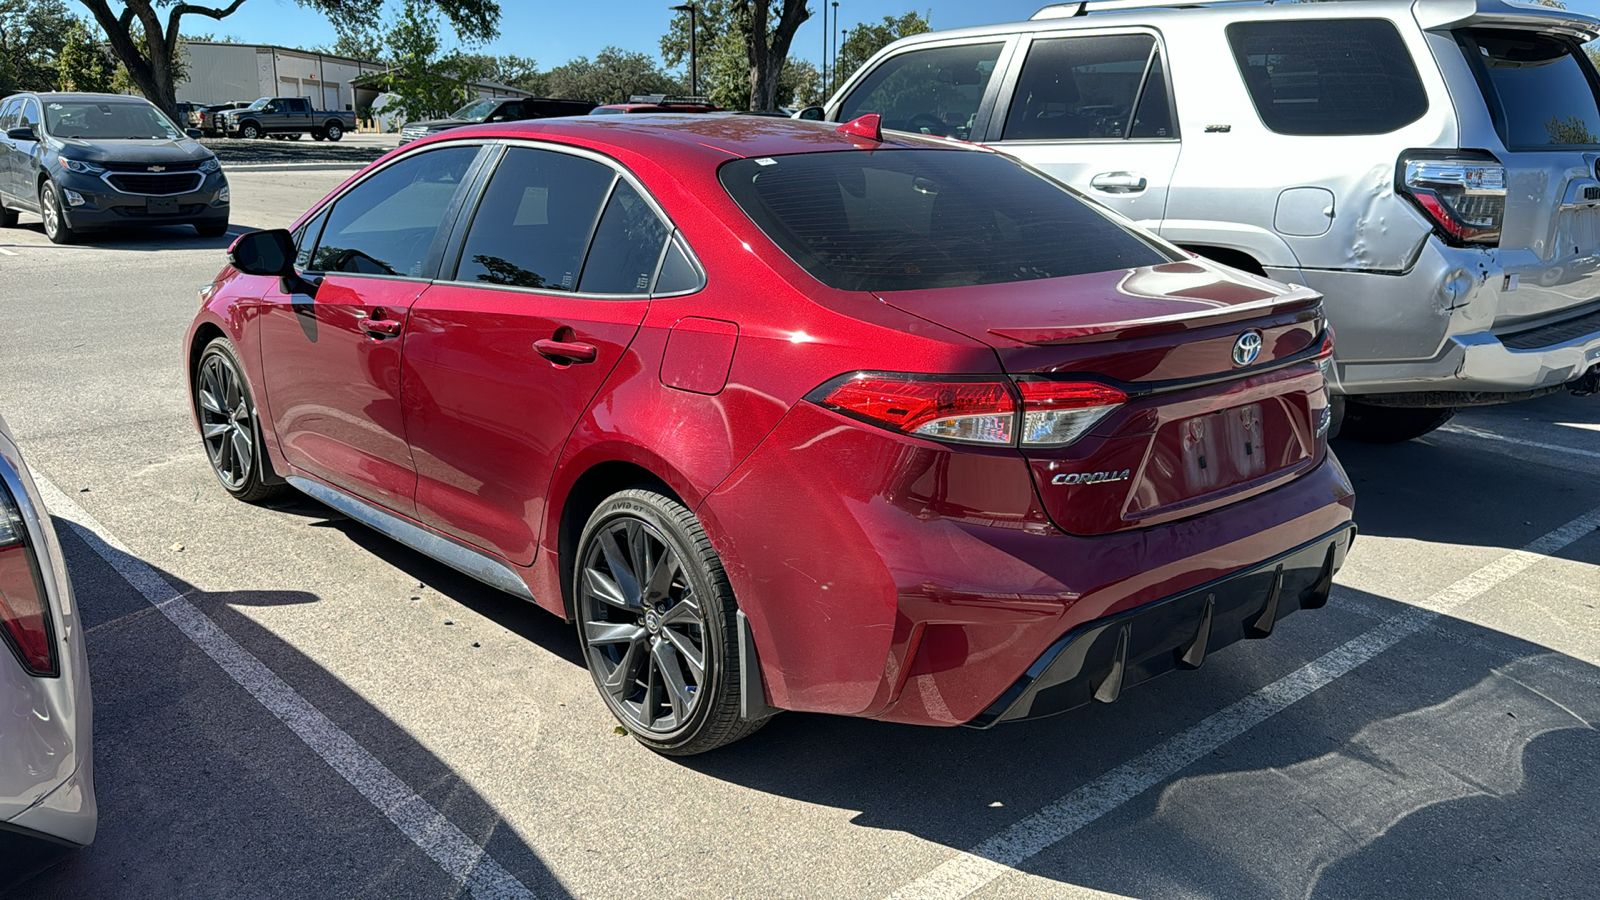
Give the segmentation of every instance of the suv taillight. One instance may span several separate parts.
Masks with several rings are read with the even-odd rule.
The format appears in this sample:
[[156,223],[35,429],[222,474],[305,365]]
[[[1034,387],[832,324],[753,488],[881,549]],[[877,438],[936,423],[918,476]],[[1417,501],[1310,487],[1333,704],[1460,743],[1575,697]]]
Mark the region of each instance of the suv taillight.
[[1430,219],[1443,236],[1452,243],[1498,245],[1505,209],[1506,187],[1505,167],[1491,156],[1478,157],[1462,154],[1421,156],[1410,154],[1400,157],[1398,189],[1413,200]]
[[965,379],[949,376],[926,376],[890,373],[852,375],[824,386],[810,396],[815,403],[857,419],[912,436],[950,442],[997,446],[1045,447],[1070,445],[1128,399],[1124,391],[1099,382],[992,379]]
[[0,483],[0,638],[9,646],[25,670],[32,675],[51,677],[58,675],[59,670],[44,592],[36,556],[28,540],[24,523],[9,490]]

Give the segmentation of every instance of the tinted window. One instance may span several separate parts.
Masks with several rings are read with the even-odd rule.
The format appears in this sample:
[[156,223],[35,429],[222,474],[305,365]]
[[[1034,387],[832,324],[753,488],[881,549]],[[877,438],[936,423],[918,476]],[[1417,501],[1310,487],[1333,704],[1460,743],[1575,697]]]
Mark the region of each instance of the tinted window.
[[820,281],[844,290],[902,290],[1032,280],[1164,263],[1174,257],[1113,222],[1057,184],[997,154],[960,151],[881,150],[871,153],[819,153],[778,157],[766,166],[754,159],[727,162],[718,174],[734,199],[781,249]]
[[478,149],[474,146],[459,146],[424,152],[401,160],[381,170],[345,194],[335,204],[314,253],[311,268],[318,271],[425,277],[425,264],[448,207]]
[[1593,86],[1581,60],[1582,50],[1567,42],[1538,34],[1497,31],[1475,31],[1462,34],[1462,45],[1473,58],[1505,144],[1512,148],[1536,148],[1554,145],[1600,145],[1600,115]]
[[579,291],[595,293],[640,294],[649,293],[668,231],[660,219],[634,188],[625,181],[619,181],[606,206],[585,261],[579,285]]
[[879,113],[886,128],[967,139],[1003,44],[993,43],[912,51],[890,58],[869,74],[842,104],[840,119],[847,122],[867,113]]
[[472,221],[455,280],[565,291],[573,291],[600,209],[615,176],[612,170],[599,162],[563,153],[520,147],[508,148],[490,181]]
[[1149,73],[1139,101],[1130,136],[1136,139],[1157,139],[1175,137],[1177,133],[1173,125],[1169,95],[1161,56],[1158,51],[1153,56]]
[[702,285],[702,277],[678,241],[672,241],[658,277],[654,291],[659,294],[673,294],[695,290]]
[[14,126],[14,122],[21,101],[17,99],[9,99],[0,104],[0,130],[8,129]]
[[1003,138],[1009,140],[1121,139],[1127,136],[1130,120],[1156,44],[1153,37],[1145,35],[1059,38],[1037,41],[1030,48],[1005,125]]
[[1410,54],[1392,23],[1374,18],[1235,23],[1225,29],[1236,61],[1262,122],[1275,133],[1298,135],[1352,135],[1389,133],[1419,119],[1428,108],[1427,95]]

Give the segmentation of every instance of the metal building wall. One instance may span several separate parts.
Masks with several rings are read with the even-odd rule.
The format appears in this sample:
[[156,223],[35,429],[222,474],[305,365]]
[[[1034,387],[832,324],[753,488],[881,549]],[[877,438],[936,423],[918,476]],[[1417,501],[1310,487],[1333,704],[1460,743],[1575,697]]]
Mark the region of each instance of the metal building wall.
[[255,47],[251,45],[200,43],[190,43],[186,45],[189,65],[187,78],[177,86],[176,99],[181,102],[186,101],[207,104],[253,100],[261,95]]

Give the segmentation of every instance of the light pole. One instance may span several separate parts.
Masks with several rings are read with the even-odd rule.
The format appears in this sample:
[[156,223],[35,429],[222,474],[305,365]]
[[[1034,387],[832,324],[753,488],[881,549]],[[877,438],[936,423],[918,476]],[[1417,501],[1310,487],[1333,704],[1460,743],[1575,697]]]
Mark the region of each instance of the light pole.
[[826,102],[828,96],[829,50],[829,43],[831,32],[828,26],[828,9],[826,3],[822,4],[823,53],[821,59],[821,72],[822,76],[821,85],[822,101]]
[[[832,64],[834,81],[839,82],[838,61],[839,41],[837,33],[835,34],[834,43],[834,48]],[[833,25],[836,33],[839,27],[839,4],[838,0],[833,0],[832,4],[833,10]]]
[[691,78],[691,95],[698,96],[697,72],[696,25],[696,8],[693,2],[671,7],[672,11],[688,12],[689,16],[689,47]]

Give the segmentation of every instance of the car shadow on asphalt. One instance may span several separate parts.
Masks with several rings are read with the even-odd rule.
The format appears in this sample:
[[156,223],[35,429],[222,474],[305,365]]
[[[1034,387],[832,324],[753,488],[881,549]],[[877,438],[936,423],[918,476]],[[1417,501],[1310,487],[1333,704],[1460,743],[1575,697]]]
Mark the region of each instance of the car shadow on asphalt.
[[[389,812],[377,808],[134,590],[71,529],[56,521],[88,638],[94,696],[96,788],[100,817],[95,843],[16,886],[14,896],[44,898],[198,897],[469,896],[469,888],[418,849],[385,815],[414,813],[414,803]],[[252,607],[318,603],[318,596],[298,591],[205,592],[156,567],[156,573],[246,650],[540,898],[570,896],[532,847],[527,846],[488,803],[447,765],[345,683],[242,611]]]
[[[36,233],[43,242],[24,246],[28,252],[57,249],[62,250],[93,248],[145,251],[212,249],[226,250],[236,238],[238,234],[227,234],[217,237],[200,237],[191,225],[142,226],[84,233],[76,236],[73,244],[63,245],[55,244],[44,238],[43,226],[37,223],[22,223],[15,228]],[[239,232],[253,229],[234,227],[232,231]],[[24,245],[11,244],[20,248]]]

